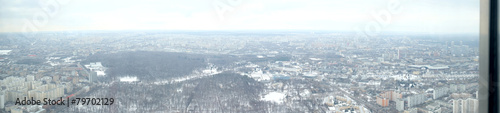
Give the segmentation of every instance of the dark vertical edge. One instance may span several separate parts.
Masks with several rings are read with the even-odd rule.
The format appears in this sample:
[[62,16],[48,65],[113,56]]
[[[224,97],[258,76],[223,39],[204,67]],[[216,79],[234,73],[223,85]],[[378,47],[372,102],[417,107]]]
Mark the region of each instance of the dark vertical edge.
[[488,101],[489,99],[489,112],[498,113],[499,113],[499,93],[498,88],[499,84],[498,77],[499,73],[498,69],[498,37],[498,20],[498,1],[496,0],[490,0],[490,4],[489,21],[490,25],[489,26],[489,46],[490,44],[489,51],[489,79],[490,95]]

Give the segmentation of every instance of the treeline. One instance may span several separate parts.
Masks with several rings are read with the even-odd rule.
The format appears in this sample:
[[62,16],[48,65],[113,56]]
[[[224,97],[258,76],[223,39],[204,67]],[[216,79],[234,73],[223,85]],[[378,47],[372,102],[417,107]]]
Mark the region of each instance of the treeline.
[[213,76],[213,77],[204,78],[192,82],[197,82],[197,85],[191,90],[184,90],[186,91],[190,91],[189,97],[186,101],[186,112],[234,112],[257,113],[261,113],[270,112],[279,113],[284,112],[282,113],[304,112],[299,109],[291,108],[283,104],[279,104],[260,100],[259,94],[263,93],[265,86],[263,83],[255,81],[255,80],[247,76],[243,76],[239,74],[230,72],[225,72]]
[[110,54],[99,54],[91,56],[83,63],[87,64],[91,62],[102,62],[103,66],[108,67],[108,69],[106,72],[110,77],[115,76],[136,76],[142,80],[153,80],[157,79],[166,78],[177,77],[186,75],[190,73],[194,70],[200,68],[206,67],[205,56],[199,55],[195,55],[182,53],[162,52],[140,51],[134,52],[122,52]]
[[259,101],[260,98],[259,95],[263,89],[263,84],[256,81],[246,76],[238,75],[240,74],[226,72],[226,73],[217,74],[212,77],[197,80],[198,84],[194,88],[191,93],[187,101],[187,111],[194,112],[202,112],[206,111],[221,112],[265,112],[267,106],[263,106],[265,102]]
[[110,76],[107,77],[120,76],[136,76],[142,80],[153,80],[167,78],[178,77],[190,74],[193,70],[202,68],[206,67],[209,62],[218,66],[223,67],[231,66],[235,62],[239,60],[237,56],[225,55],[194,54],[183,53],[169,52],[147,51],[130,51],[128,52],[122,52],[107,54],[102,53],[93,55],[88,57],[82,64],[88,64],[91,62],[102,62],[103,66],[107,67],[109,69],[105,72]]
[[44,63],[46,60],[42,58],[24,58],[19,60],[15,63],[20,64],[34,65],[38,65]]
[[272,57],[267,57],[267,56],[264,58],[257,58],[257,56],[253,55],[247,55],[241,56],[241,59],[251,62],[255,62],[253,63],[260,62],[267,62],[284,61],[290,61],[292,57],[291,55],[285,54],[279,54]]

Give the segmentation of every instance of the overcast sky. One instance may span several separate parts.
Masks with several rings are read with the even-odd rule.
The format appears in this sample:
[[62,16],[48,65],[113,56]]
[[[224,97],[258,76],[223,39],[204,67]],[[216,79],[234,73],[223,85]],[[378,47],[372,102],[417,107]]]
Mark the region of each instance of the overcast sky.
[[[321,30],[344,31],[354,31],[354,27],[363,29],[367,26],[372,29],[376,24],[383,31],[406,31],[430,33],[477,33],[479,29],[479,0],[473,0],[112,0],[40,0],[44,1],[56,1],[57,6],[47,5],[29,0],[0,0],[0,32],[23,32],[29,27],[39,31],[61,31],[84,30],[285,30],[289,29],[298,30]],[[390,3],[400,2],[397,8],[400,13],[389,13],[391,17],[389,22],[372,24],[378,20],[373,15],[373,11],[378,13],[391,10]],[[233,10],[220,11],[216,7]],[[228,2],[226,1],[241,1],[239,2]],[[47,7],[49,10],[44,11]]]

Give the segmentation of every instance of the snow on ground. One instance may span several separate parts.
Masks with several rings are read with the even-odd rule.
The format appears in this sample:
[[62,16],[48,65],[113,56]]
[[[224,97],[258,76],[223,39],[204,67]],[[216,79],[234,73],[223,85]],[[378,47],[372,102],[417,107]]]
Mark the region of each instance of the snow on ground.
[[133,77],[127,76],[125,77],[121,77],[119,78],[121,82],[133,82],[138,81],[138,78],[137,77]]
[[282,93],[276,92],[270,92],[270,93],[264,96],[265,97],[260,100],[275,102],[276,103],[283,103],[284,99],[286,95]]
[[97,76],[105,76],[106,75],[104,71],[95,71],[97,74]]
[[223,72],[224,71],[218,71],[215,69],[216,70],[211,70],[210,72],[205,70],[201,73],[194,73],[190,75],[182,77],[175,78],[153,82],[153,84],[160,85],[166,84],[177,83],[190,80],[197,79],[201,78],[206,77],[212,76]]
[[261,71],[255,71],[254,73],[253,71],[250,75],[250,77],[251,77],[256,80],[258,81],[262,81],[269,80],[271,79],[271,75],[267,74],[265,74]]

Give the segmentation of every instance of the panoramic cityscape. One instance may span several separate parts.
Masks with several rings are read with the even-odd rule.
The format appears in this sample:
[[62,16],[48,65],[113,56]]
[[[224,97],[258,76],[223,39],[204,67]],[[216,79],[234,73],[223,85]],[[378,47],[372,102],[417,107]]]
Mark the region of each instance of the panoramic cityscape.
[[[493,95],[497,87],[495,81],[495,54],[485,53],[485,47],[494,52],[495,41],[484,40],[485,22],[490,20],[479,15],[485,8],[477,0],[184,0],[180,1],[162,0],[147,0],[141,1],[129,0],[111,1],[89,0],[0,0],[0,113],[192,113],[477,113],[488,108],[495,110],[494,104],[484,104],[497,99]],[[478,64],[481,55],[481,72]]]
[[[52,32],[40,33],[37,38],[18,38],[16,33],[3,33],[2,38],[0,71],[2,91],[0,98],[0,107],[7,112],[190,112],[326,112],[336,113],[353,112],[362,113],[399,112],[418,113],[422,112],[443,113],[467,113],[478,112],[478,39],[475,35],[444,36],[436,37],[428,35],[384,35],[379,38],[351,38],[356,34],[319,31],[225,31],[187,31],[170,32],[158,31],[106,32]],[[114,103],[110,105],[16,105],[16,99],[25,97],[40,100],[47,98],[51,99],[96,98],[114,98]]]

